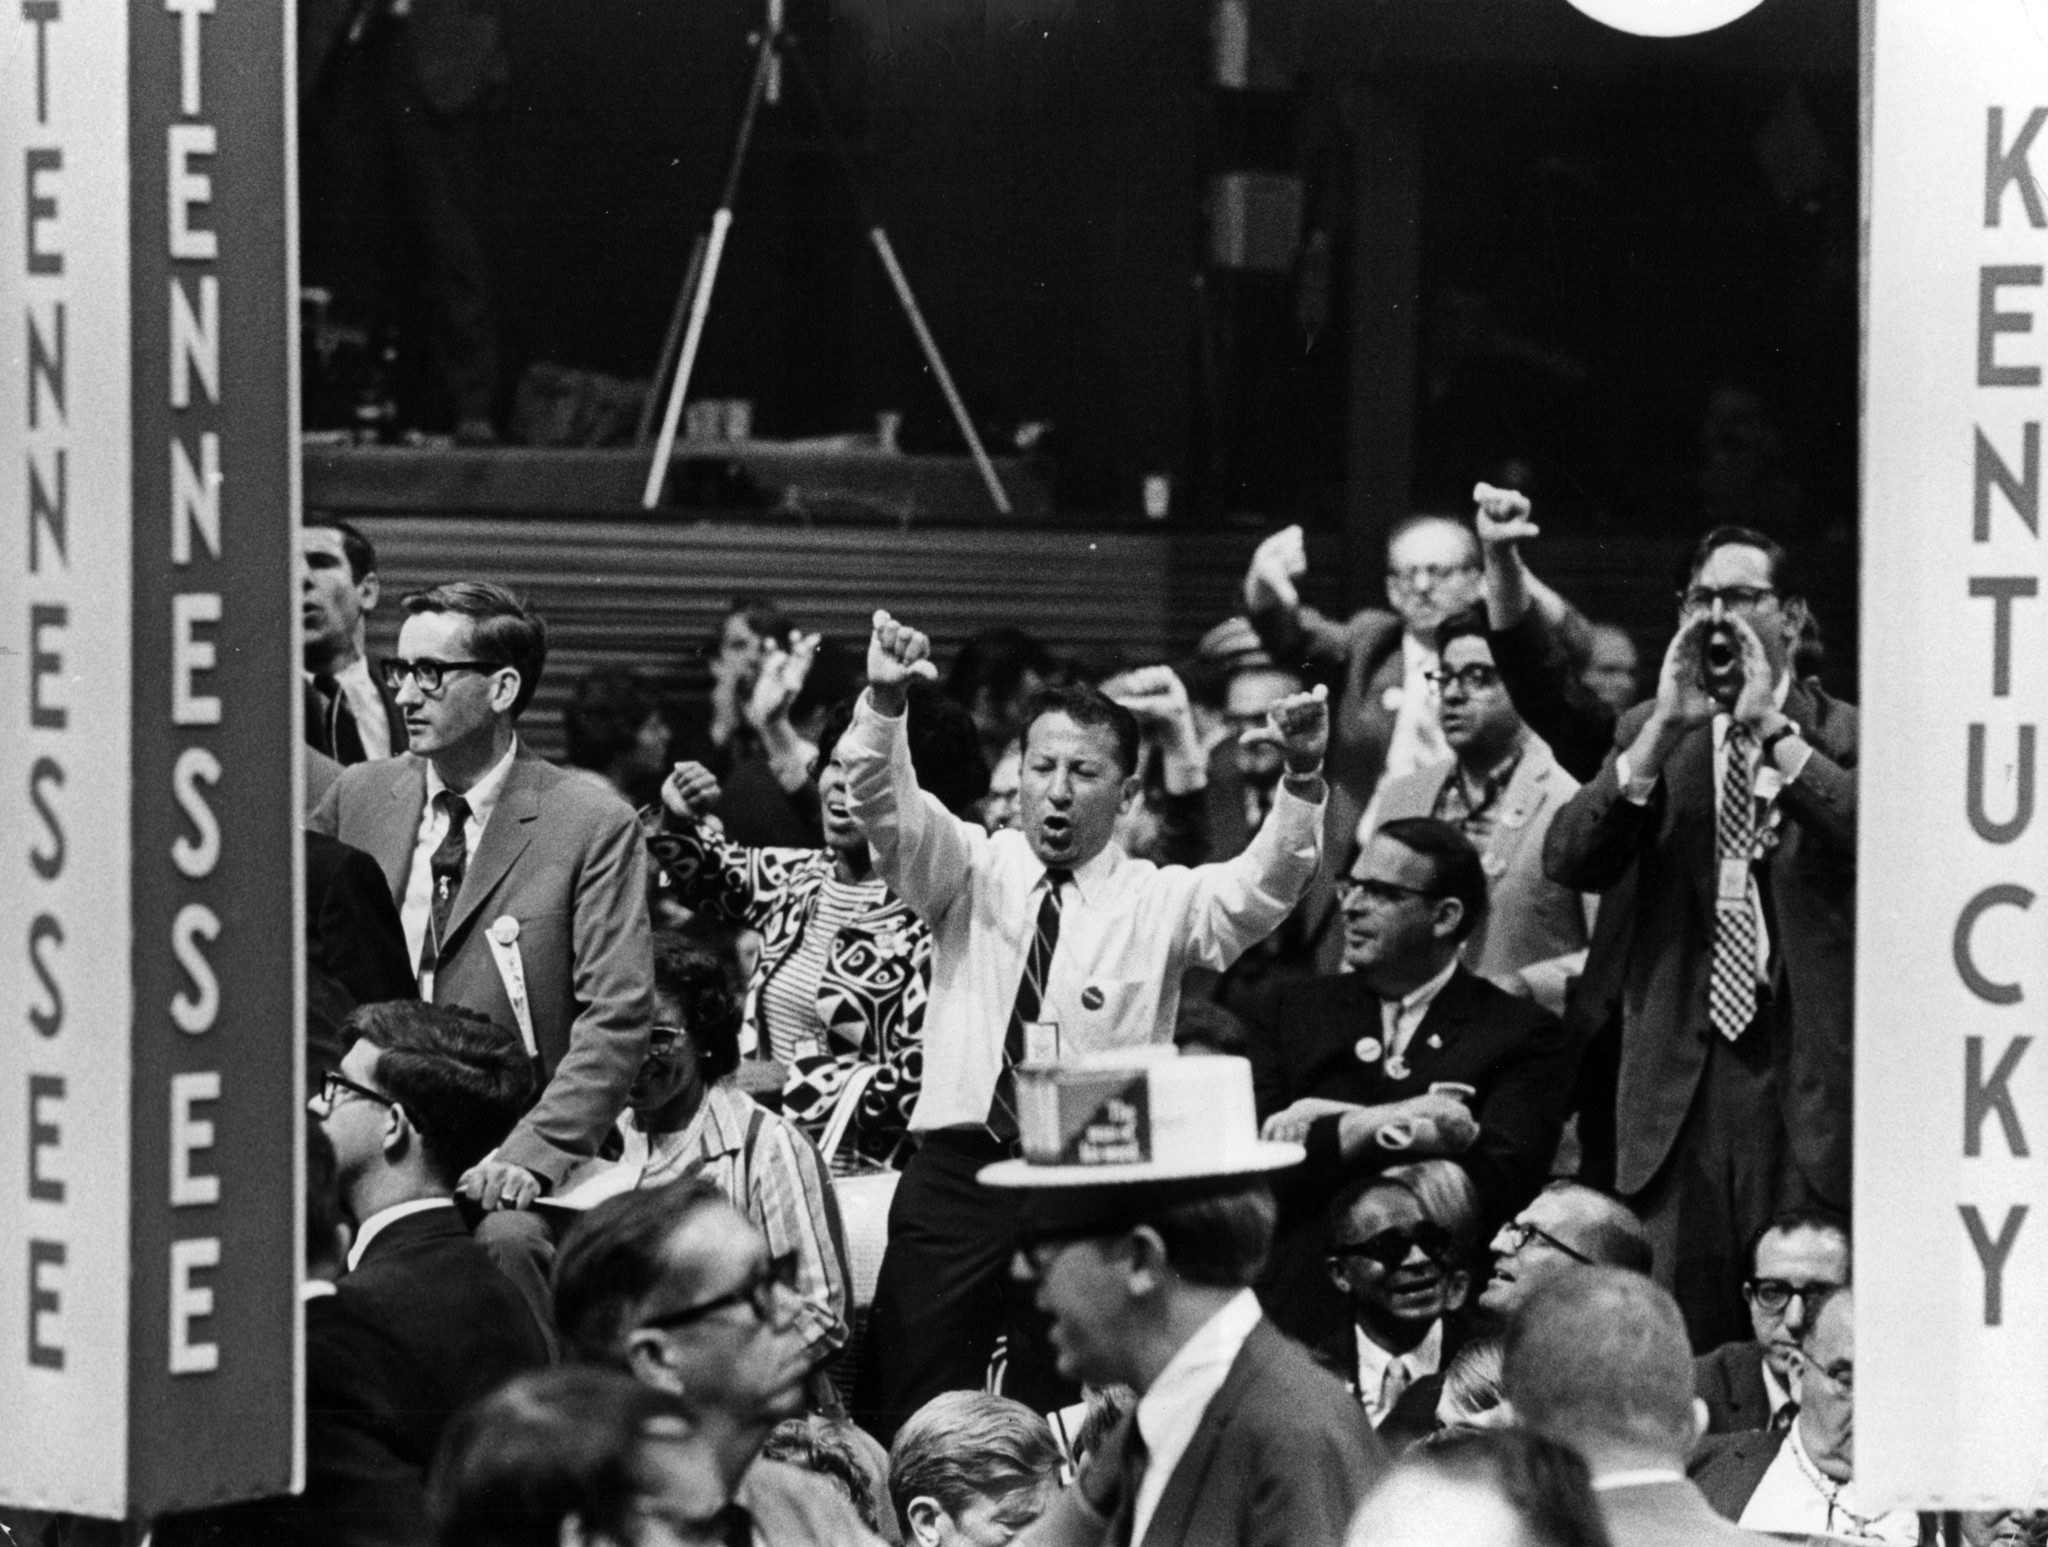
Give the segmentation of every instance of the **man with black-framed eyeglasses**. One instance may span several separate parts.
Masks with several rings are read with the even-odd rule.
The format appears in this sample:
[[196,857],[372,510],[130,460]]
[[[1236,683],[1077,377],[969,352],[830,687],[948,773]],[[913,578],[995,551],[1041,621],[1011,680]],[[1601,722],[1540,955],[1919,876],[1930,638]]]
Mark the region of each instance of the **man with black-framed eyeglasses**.
[[523,1284],[542,1317],[553,1241],[545,1227],[522,1212],[604,1142],[641,1065],[651,1014],[652,975],[645,847],[631,808],[612,790],[546,763],[519,740],[517,723],[537,688],[546,656],[546,624],[513,593],[492,583],[459,580],[408,595],[396,654],[384,664],[407,729],[405,756],[345,769],[307,825],[373,855],[391,888],[424,1001],[472,1009],[518,1032],[543,1082],[540,1097],[496,1151],[478,1158],[461,1181],[462,1191],[488,1213],[478,1237]]
[[1743,1291],[1755,1337],[1722,1345],[1695,1360],[1695,1386],[1708,1411],[1707,1433],[1784,1428],[1799,1412],[1800,1355],[1824,1300],[1851,1280],[1851,1243],[1846,1219],[1826,1211],[1802,1208],[1779,1216],[1757,1233],[1751,1248]]
[[1795,670],[1812,621],[1791,554],[1764,533],[1724,526],[1700,539],[1679,596],[1678,629],[1664,660],[1655,699],[1621,718],[1607,763],[1558,814],[1545,845],[1545,869],[1554,881],[1590,893],[1633,885],[1625,928],[1599,930],[1584,973],[1621,1007],[1614,1186],[1642,1215],[1657,1245],[1661,1280],[1677,1297],[1699,1348],[1744,1337],[1750,1314],[1739,1293],[1750,1237],[1782,1209],[1811,1205],[1846,1211],[1849,1197],[1857,816],[1858,713]]
[[1506,1323],[1529,1298],[1560,1274],[1585,1266],[1611,1267],[1648,1275],[1654,1264],[1652,1245],[1641,1221],[1623,1204],[1590,1188],[1563,1181],[1551,1183],[1493,1237],[1493,1268],[1476,1301],[1479,1312],[1493,1323]]
[[685,1406],[693,1434],[706,1446],[726,1497],[753,1521],[751,1541],[766,1546],[871,1547],[873,1541],[842,1494],[821,1478],[759,1455],[776,1424],[804,1413],[818,1351],[805,1335],[792,1259],[772,1257],[762,1231],[730,1205],[720,1187],[699,1175],[625,1194],[603,1201],[580,1218],[563,1242],[553,1284],[557,1326],[571,1360],[622,1370],[646,1385],[671,1393]]

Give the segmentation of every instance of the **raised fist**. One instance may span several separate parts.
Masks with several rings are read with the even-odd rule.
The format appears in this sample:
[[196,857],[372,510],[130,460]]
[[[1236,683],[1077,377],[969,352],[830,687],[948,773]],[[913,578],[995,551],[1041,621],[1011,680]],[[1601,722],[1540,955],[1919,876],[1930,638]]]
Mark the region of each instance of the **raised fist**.
[[930,641],[924,633],[896,621],[887,611],[876,611],[866,662],[870,692],[877,710],[892,717],[902,713],[907,702],[907,685],[913,677],[936,678],[937,669],[930,659]]
[[1482,482],[1475,486],[1473,496],[1476,506],[1476,531],[1483,546],[1532,540],[1540,536],[1540,529],[1530,520],[1531,504],[1526,496],[1516,491],[1500,489]]
[[821,641],[820,634],[792,632],[789,649],[784,649],[780,642],[771,640],[766,646],[747,707],[747,718],[758,729],[788,714],[807,679]]
[[703,764],[692,761],[675,763],[672,773],[662,786],[661,797],[665,810],[677,818],[700,818],[710,813],[716,806],[722,793],[719,781]]
[[1247,729],[1240,739],[1244,745],[1265,744],[1277,745],[1281,750],[1288,774],[1303,777],[1314,774],[1320,767],[1329,741],[1329,717],[1326,688],[1320,683],[1312,689],[1283,698],[1268,709],[1268,724]]
[[1291,525],[1265,538],[1254,552],[1244,583],[1244,597],[1248,609],[1254,613],[1277,607],[1292,609],[1299,605],[1297,582],[1307,569],[1302,529],[1299,525]]

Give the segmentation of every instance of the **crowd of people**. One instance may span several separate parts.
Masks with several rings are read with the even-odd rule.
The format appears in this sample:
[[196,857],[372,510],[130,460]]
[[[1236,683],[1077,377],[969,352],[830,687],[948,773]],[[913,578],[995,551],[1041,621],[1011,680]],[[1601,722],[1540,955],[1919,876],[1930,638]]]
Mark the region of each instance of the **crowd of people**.
[[[877,610],[863,663],[752,597],[737,600],[713,643],[715,703],[696,719],[628,673],[594,674],[569,700],[570,767],[545,762],[518,733],[547,658],[544,622],[503,587],[464,579],[405,596],[395,655],[370,668],[364,616],[382,603],[371,545],[339,521],[304,529],[309,958],[306,1492],[160,1522],[165,1541],[639,1547],[668,1543],[1444,1544],[1614,1547],[1792,1538],[1919,1544],[1935,1524],[1864,1500],[1853,1471],[1854,1301],[1848,1183],[1857,713],[1806,674],[1816,637],[1791,553],[1742,527],[1705,533],[1679,581],[1674,639],[1646,682],[1627,635],[1587,619],[1530,568],[1541,538],[1521,495],[1480,485],[1472,518],[1417,516],[1389,535],[1387,607],[1334,620],[1305,604],[1298,528],[1258,545],[1234,616],[1181,661],[1070,661],[1014,628],[979,635],[941,672],[925,633]],[[2018,1512],[1962,1521],[1976,1546],[2042,1540],[2043,1525]]]

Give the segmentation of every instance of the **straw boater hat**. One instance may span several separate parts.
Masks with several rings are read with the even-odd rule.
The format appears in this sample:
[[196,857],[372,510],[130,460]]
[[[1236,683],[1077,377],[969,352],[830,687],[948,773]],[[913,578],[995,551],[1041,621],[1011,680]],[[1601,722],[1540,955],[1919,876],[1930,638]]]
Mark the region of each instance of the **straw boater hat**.
[[1306,1154],[1301,1145],[1263,1141],[1258,1137],[1250,1065],[1245,1059],[1225,1056],[1179,1055],[1168,1046],[1127,1049],[1054,1065],[1025,1065],[1017,1071],[1017,1107],[1023,1157],[987,1166],[977,1174],[984,1185],[1002,1189],[1097,1191],[1145,1186],[1160,1192],[1211,1192],[1256,1181],[1261,1175],[1301,1163]]

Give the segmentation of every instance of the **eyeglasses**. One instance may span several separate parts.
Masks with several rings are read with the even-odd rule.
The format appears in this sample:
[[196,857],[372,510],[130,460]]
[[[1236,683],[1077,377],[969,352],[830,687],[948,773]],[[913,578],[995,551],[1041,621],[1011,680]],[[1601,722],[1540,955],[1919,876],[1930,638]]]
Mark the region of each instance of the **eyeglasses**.
[[744,1304],[751,1307],[762,1323],[775,1323],[782,1304],[781,1295],[795,1295],[799,1260],[794,1251],[770,1259],[744,1283],[727,1293],[688,1307],[644,1318],[638,1325],[644,1329],[663,1329],[690,1325],[724,1309]]
[[331,1110],[345,1094],[388,1107],[396,1107],[400,1104],[395,1098],[353,1081],[331,1069],[323,1074],[317,1098],[324,1108]]
[[1517,1219],[1504,1226],[1501,1233],[1508,1240],[1508,1255],[1525,1250],[1532,1241],[1539,1240],[1581,1264],[1592,1265],[1593,1259],[1532,1222]]
[[1804,1374],[1820,1376],[1829,1384],[1846,1395],[1854,1394],[1854,1367],[1852,1363],[1841,1363],[1832,1368],[1822,1365],[1803,1352],[1798,1355],[1801,1370]]
[[1334,890],[1340,907],[1348,907],[1354,903],[1391,907],[1409,898],[1437,899],[1445,894],[1425,889],[1410,887],[1380,880],[1345,877],[1336,881]]
[[1476,573],[1479,567],[1476,563],[1467,562],[1458,564],[1417,564],[1389,570],[1390,578],[1405,589],[1415,590],[1425,585],[1440,585],[1460,575]]
[[1842,1286],[1831,1282],[1796,1282],[1772,1278],[1751,1280],[1744,1285],[1745,1292],[1758,1307],[1773,1314],[1784,1312],[1794,1296],[1801,1298],[1810,1311]]
[[1436,670],[1425,673],[1426,679],[1441,693],[1454,684],[1467,693],[1477,693],[1496,687],[1501,680],[1498,670],[1490,664],[1477,663],[1455,670]]
[[1453,1237],[1441,1225],[1426,1220],[1409,1227],[1394,1227],[1377,1232],[1361,1241],[1333,1244],[1329,1254],[1333,1260],[1360,1258],[1372,1260],[1390,1273],[1406,1261],[1413,1250],[1420,1249],[1433,1264],[1444,1267],[1457,1256]]
[[687,1046],[687,1029],[681,1026],[656,1024],[649,1027],[649,1041],[645,1058],[647,1062],[674,1062],[682,1056]]
[[1042,1277],[1058,1254],[1067,1247],[1082,1241],[1110,1239],[1122,1234],[1123,1230],[1106,1227],[1066,1229],[1040,1229],[1026,1226],[1016,1231],[1016,1255],[1027,1268],[1031,1278]]
[[386,659],[380,663],[384,685],[393,693],[400,691],[409,677],[416,681],[421,692],[429,695],[438,694],[444,686],[445,675],[452,671],[465,670],[489,673],[502,669],[501,664],[479,661],[444,661],[424,657],[412,661]]
[[1678,593],[1681,606],[1686,612],[1703,613],[1711,611],[1717,601],[1728,611],[1752,611],[1762,606],[1765,601],[1776,598],[1779,594],[1774,588],[1736,585],[1723,587],[1693,586]]

